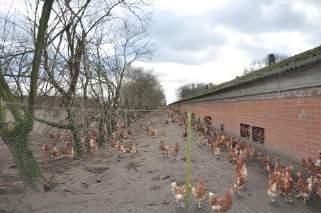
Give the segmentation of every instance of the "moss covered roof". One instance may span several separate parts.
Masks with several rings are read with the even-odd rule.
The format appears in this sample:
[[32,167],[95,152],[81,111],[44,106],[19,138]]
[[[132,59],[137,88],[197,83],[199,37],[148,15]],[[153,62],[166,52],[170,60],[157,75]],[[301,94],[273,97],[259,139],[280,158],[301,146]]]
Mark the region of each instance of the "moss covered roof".
[[214,87],[206,91],[196,95],[182,99],[176,102],[172,103],[173,104],[195,99],[216,93],[221,92],[226,89],[239,86],[245,84],[263,79],[269,77],[271,77],[275,75],[279,75],[284,73],[297,70],[302,67],[307,65],[321,62],[321,46],[317,47],[299,54],[293,56],[274,64],[251,72],[245,75],[239,77],[239,76],[234,79],[230,81],[225,82]]

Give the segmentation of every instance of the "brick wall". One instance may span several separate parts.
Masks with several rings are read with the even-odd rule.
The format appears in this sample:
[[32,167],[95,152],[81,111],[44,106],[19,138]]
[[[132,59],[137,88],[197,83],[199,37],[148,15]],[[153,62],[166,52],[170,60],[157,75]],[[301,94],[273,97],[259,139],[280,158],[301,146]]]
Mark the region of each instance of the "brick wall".
[[191,110],[197,116],[201,116],[208,115],[212,117],[213,123],[218,128],[220,124],[224,124],[225,131],[236,136],[240,136],[240,123],[243,123],[264,128],[265,130],[265,147],[273,151],[284,155],[295,160],[299,160],[303,157],[317,157],[317,151],[321,149],[321,96],[315,96],[313,97],[279,98],[263,100],[225,101],[209,102],[186,104],[182,104],[178,105],[181,111]]

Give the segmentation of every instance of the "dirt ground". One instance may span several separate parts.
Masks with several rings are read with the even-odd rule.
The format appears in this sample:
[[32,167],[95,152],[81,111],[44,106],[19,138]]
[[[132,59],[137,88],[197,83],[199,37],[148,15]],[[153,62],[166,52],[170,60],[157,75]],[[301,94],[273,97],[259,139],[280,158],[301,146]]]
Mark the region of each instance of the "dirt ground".
[[[122,213],[133,212],[138,213],[163,212],[186,212],[186,210],[177,207],[170,189],[170,182],[175,180],[182,184],[185,172],[184,151],[180,151],[176,160],[163,157],[159,152],[159,143],[162,139],[166,144],[174,144],[179,141],[184,147],[183,129],[173,122],[164,127],[163,123],[167,118],[167,114],[158,112],[150,115],[132,126],[134,133],[130,140],[137,144],[138,154],[121,154],[110,148],[101,149],[94,156],[79,160],[68,160],[64,159],[53,161],[42,161],[41,164],[49,180],[53,184],[51,190],[47,192],[34,192],[30,190],[25,190],[18,176],[5,146],[0,141],[0,185],[12,181],[12,190],[0,190],[0,213],[7,212],[23,212],[70,213],[93,212]],[[295,198],[293,203],[285,203],[280,196],[275,203],[270,203],[266,195],[266,178],[263,171],[256,163],[248,163],[249,180],[246,189],[239,195],[233,196],[233,205],[230,212],[320,212],[321,202],[320,198],[314,197],[304,206],[303,201]],[[214,192],[218,195],[222,195],[232,183],[234,172],[233,166],[228,162],[227,154],[223,153],[221,157],[217,158],[205,147],[199,147],[196,143],[196,133],[193,134],[192,169],[193,181],[200,175],[205,177],[207,190]],[[158,136],[154,137],[148,136],[138,123],[146,123],[147,119],[152,121],[152,126],[158,130]],[[192,201],[191,212],[212,212],[206,202],[202,205],[202,209],[198,209],[196,203]]]

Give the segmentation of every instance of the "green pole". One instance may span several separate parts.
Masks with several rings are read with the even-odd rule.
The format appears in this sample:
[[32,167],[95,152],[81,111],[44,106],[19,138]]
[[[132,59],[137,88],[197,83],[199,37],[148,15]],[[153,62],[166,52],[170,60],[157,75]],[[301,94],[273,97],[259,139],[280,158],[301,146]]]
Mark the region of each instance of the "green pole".
[[187,191],[186,190],[185,201],[185,205],[188,213],[189,211],[189,205],[191,197],[191,166],[192,148],[192,142],[191,117],[191,112],[188,112],[187,117],[187,133],[185,151],[186,165],[186,169],[185,184]]

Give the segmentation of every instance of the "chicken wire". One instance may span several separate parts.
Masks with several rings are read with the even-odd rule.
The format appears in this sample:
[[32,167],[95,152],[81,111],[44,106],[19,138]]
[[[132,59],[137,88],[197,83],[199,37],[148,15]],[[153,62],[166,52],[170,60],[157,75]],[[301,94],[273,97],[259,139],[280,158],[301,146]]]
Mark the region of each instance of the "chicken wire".
[[[251,139],[256,142],[250,142],[249,127],[245,125],[241,125],[241,133],[243,138],[229,135],[221,128],[215,128],[212,124],[211,111],[208,115],[203,117],[195,117],[193,124],[194,132],[194,142],[199,145],[195,148],[207,152],[209,151],[213,153],[214,161],[223,159],[229,162],[233,167],[234,173],[229,183],[227,180],[225,189],[219,189],[220,193],[215,195],[208,189],[208,199],[209,208],[216,212],[222,212],[229,211],[232,205],[236,205],[238,209],[232,208],[232,212],[319,212],[321,208],[321,152],[318,160],[310,158],[303,160],[302,164],[290,160],[284,156],[274,153],[260,145],[264,139],[258,132],[256,136]],[[194,192],[194,199],[197,204],[202,198],[205,186],[199,183],[204,177],[200,176],[195,180]],[[183,128],[186,128],[186,113],[181,113],[178,111],[173,111],[171,118]],[[172,191],[176,199],[178,206],[182,206],[177,198],[184,194],[174,192],[184,191],[184,184],[176,187],[177,183],[175,181],[172,187]],[[195,192],[200,189],[199,195]],[[204,149],[203,147],[208,147],[208,150]],[[255,198],[253,200],[253,194],[255,194]]]
[[[112,147],[119,153],[125,151],[131,152],[132,148],[127,138],[132,124],[141,121],[140,128],[153,139],[161,134],[171,138],[176,132],[168,133],[169,130],[173,130],[176,125],[183,131],[176,134],[184,139],[186,131],[185,113],[170,112],[166,120],[155,119],[149,110],[130,110],[106,111],[96,108],[72,108],[78,129],[80,144],[81,157],[77,154],[73,135],[71,129],[64,129],[68,123],[66,108],[60,107],[43,107],[37,106],[35,115],[36,119],[32,131],[28,134],[29,150],[19,146],[17,151],[11,151],[18,155],[22,155],[24,160],[28,160],[31,155],[38,161],[39,171],[37,167],[32,168],[35,173],[17,174],[13,172],[20,164],[27,165],[23,160],[18,163],[4,162],[1,159],[7,159],[6,156],[0,157],[1,181],[0,186],[0,194],[21,193],[25,191],[26,184],[30,182],[29,178],[41,179],[41,184],[37,186],[42,191],[54,191],[59,182],[53,176],[64,176],[68,179],[66,172],[80,164],[93,175],[88,178],[96,182],[100,180],[105,173],[101,173],[108,170],[108,166],[100,163],[101,158],[105,158],[109,151],[99,149],[99,120],[103,120],[103,133],[104,139],[102,146]],[[314,182],[310,196],[305,205],[302,198],[296,198],[297,193],[294,185],[297,181],[297,172],[302,170],[305,182],[311,175],[307,169],[279,155],[272,153],[263,146],[255,146],[256,153],[260,152],[265,156],[270,156],[271,165],[275,166],[276,156],[280,159],[281,165],[285,167],[289,165],[294,167],[292,174],[293,182],[292,201],[285,201],[282,193],[276,197],[274,202],[270,201],[267,195],[267,187],[268,179],[266,165],[262,166],[262,160],[258,154],[245,161],[248,174],[247,180],[243,188],[233,192],[232,208],[227,211],[235,212],[318,212],[321,207],[320,197],[317,192],[317,181]],[[202,118],[193,115],[193,152],[198,151],[208,163],[209,167],[204,166],[204,170],[208,170],[204,176],[206,188],[206,196],[201,205],[202,210],[198,210],[198,202],[192,194],[190,212],[213,212],[212,207],[208,201],[210,191],[221,199],[235,185],[235,162],[230,162],[228,147],[223,145],[219,151],[206,143],[200,143],[200,130],[197,129],[197,125],[201,125],[219,136],[230,137],[222,128],[216,129],[211,125],[210,117]],[[29,126],[25,124],[19,126],[13,134],[6,137],[1,137],[2,143],[5,142],[4,147],[8,147],[8,141],[14,142],[25,139],[23,133],[27,132]],[[186,210],[176,205],[168,183],[164,190],[169,192],[165,197],[170,201],[166,212],[181,212]],[[1,123],[1,128],[13,130],[16,124],[10,113],[6,113],[6,122]],[[197,188],[199,173],[192,170],[192,186]],[[91,159],[100,156],[90,167],[77,159]],[[192,156],[192,166],[198,168],[203,166],[196,156]],[[153,126],[157,123],[161,123],[160,126],[165,126],[165,133],[159,133]],[[88,182],[82,181],[83,177],[79,177],[83,189],[88,189]],[[176,164],[180,160],[180,156],[174,159],[170,159],[171,164]],[[121,143],[115,143],[112,138],[121,138]],[[114,131],[108,132],[109,125],[113,125]],[[135,163],[129,163],[129,168],[136,168]],[[228,169],[220,170],[218,165],[223,165]],[[107,124],[111,118],[107,116],[112,116],[114,123]],[[164,163],[164,159],[159,159],[160,166]],[[156,112],[165,113],[165,110],[155,110]],[[160,180],[168,176],[159,176]],[[178,185],[183,184],[183,177]],[[241,143],[249,143],[242,139]],[[125,156],[119,155],[121,160]],[[66,193],[71,193],[66,188]],[[173,145],[177,142],[173,139]],[[181,143],[182,149],[185,145]],[[107,192],[108,188],[102,190]],[[238,141],[239,137],[234,139]],[[13,139],[8,140],[11,136]],[[143,122],[140,118],[144,118]]]
[[[69,108],[57,106],[35,106],[34,122],[26,119],[25,121],[15,120],[15,117],[7,110],[1,113],[0,126],[0,148],[6,153],[10,153],[10,157],[6,156],[2,159],[12,158],[13,162],[4,162],[0,157],[0,171],[4,171],[5,175],[1,176],[0,191],[0,195],[3,193],[20,192],[24,191],[26,186],[39,190],[48,190],[55,185],[46,176],[46,172],[63,172],[68,166],[72,166],[74,159],[86,158],[94,155],[100,147],[108,147],[116,140],[122,140],[117,144],[125,153],[132,144],[126,142],[130,133],[130,125],[149,113],[154,111],[158,112],[163,110],[147,110],[125,109],[112,110],[103,108],[89,107],[77,107]],[[13,106],[23,114],[28,106],[23,104],[4,102],[4,109]],[[19,174],[11,174],[11,170],[19,170]]]

